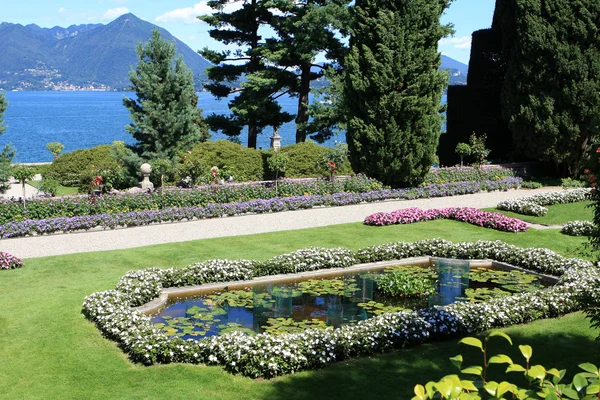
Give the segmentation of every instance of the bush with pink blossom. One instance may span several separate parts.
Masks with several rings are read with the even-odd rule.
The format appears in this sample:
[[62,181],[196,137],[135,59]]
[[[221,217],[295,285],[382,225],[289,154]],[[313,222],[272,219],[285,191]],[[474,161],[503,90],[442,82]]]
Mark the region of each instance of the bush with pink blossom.
[[0,251],[0,270],[6,270],[20,268],[22,265],[22,261],[18,258],[9,253],[4,252]]
[[411,208],[401,209],[390,212],[380,212],[369,215],[363,222],[368,225],[382,226],[396,224],[406,224],[443,218],[456,220],[492,229],[509,232],[521,232],[525,231],[529,228],[528,224],[518,219],[505,216],[499,213],[483,211],[475,208],[461,207],[456,207],[452,208],[445,208],[424,210],[419,208]]

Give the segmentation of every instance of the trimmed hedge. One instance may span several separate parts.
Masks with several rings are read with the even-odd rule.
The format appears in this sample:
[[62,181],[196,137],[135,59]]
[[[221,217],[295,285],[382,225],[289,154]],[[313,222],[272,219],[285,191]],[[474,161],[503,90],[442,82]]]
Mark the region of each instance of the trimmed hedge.
[[[221,365],[228,371],[252,377],[270,377],[323,366],[341,360],[435,340],[481,332],[494,328],[530,322],[537,319],[554,317],[578,310],[586,305],[578,301],[591,295],[597,299],[600,282],[600,270],[589,261],[565,258],[547,249],[524,249],[498,241],[480,241],[473,243],[452,243],[438,238],[410,243],[400,242],[368,247],[354,252],[344,249],[306,249],[273,258],[265,262],[246,260],[212,260],[182,268],[160,269],[154,268],[126,273],[114,290],[95,293],[85,299],[82,311],[87,318],[95,323],[105,336],[117,342],[133,361],[149,365],[159,363],[183,363]],[[555,286],[493,299],[479,303],[464,302],[418,310],[387,313],[337,329],[310,329],[298,334],[271,335],[266,333],[250,336],[238,332],[195,340],[184,340],[178,337],[168,337],[155,328],[149,317],[132,308],[156,297],[162,288],[237,280],[245,280],[264,274],[322,269],[348,266],[358,261],[369,262],[399,259],[417,256],[433,256],[466,259],[493,259],[547,274],[563,275]]]
[[41,172],[44,179],[56,181],[65,186],[77,186],[81,179],[92,170],[93,165],[97,171],[118,169],[118,161],[110,154],[111,145],[102,145],[93,148],[77,150],[61,154],[59,157],[55,158],[51,164],[43,166]]
[[[309,141],[281,147],[279,151],[290,156],[290,161],[288,164],[284,175],[289,178],[298,178],[322,176],[328,176],[329,172],[323,162],[323,158],[328,149],[326,146],[320,146],[313,142]],[[337,175],[354,174],[347,158],[343,164],[335,171]]]
[[224,173],[231,175],[236,182],[255,181],[260,181],[264,179],[263,159],[259,150],[250,148],[225,140],[219,140],[217,141],[208,141],[194,146],[185,157],[189,158],[198,164],[206,166],[206,176],[210,177],[210,168],[216,166]]

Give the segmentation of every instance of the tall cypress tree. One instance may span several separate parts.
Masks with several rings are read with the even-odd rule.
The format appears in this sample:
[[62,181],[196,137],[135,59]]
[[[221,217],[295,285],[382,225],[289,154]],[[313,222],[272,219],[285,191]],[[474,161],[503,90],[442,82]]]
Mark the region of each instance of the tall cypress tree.
[[201,110],[197,107],[198,97],[194,90],[192,73],[180,57],[175,58],[176,52],[175,45],[165,40],[159,30],[153,30],[151,39],[145,44],[139,43],[135,50],[139,60],[135,70],[130,70],[130,79],[136,98],[124,98],[123,103],[129,111],[132,123],[125,128],[137,140],[132,149],[145,160],[161,158],[172,159],[179,150],[185,149],[198,142],[205,141],[209,136],[207,127],[201,114]]
[[[282,70],[265,62],[264,49],[264,41],[259,33],[259,29],[270,22],[272,14],[263,0],[243,0],[242,7],[230,13],[220,12],[198,17],[213,27],[208,33],[212,38],[228,45],[233,44],[241,48],[234,52],[227,50],[219,52],[206,48],[200,51],[201,55],[216,65],[207,69],[207,73],[212,82],[204,87],[218,98],[224,98],[232,94],[238,94],[228,103],[231,113],[227,115],[212,114],[206,118],[211,128],[232,137],[239,136],[244,127],[248,128],[247,147],[256,148],[257,136],[266,127],[271,126],[276,127],[293,119],[292,115],[282,111],[276,99],[286,92],[284,88],[293,76],[290,72]],[[207,2],[212,9],[221,10],[231,0],[216,0]]]
[[447,73],[438,71],[442,59],[437,49],[438,41],[451,32],[450,27],[440,25],[440,17],[449,4],[448,0],[356,0],[351,31],[350,52],[345,62],[346,73],[344,99],[348,114],[347,140],[351,165],[355,171],[362,172],[394,187],[413,185],[420,183],[432,164],[439,138],[443,117],[440,113],[442,92],[447,83]]
[[503,114],[512,132],[516,148],[526,155],[541,161],[547,161],[555,165],[559,173],[578,176],[584,160],[584,156],[592,138],[600,132],[600,2],[596,0],[511,0],[515,21],[515,30],[505,39],[509,62],[502,95]]

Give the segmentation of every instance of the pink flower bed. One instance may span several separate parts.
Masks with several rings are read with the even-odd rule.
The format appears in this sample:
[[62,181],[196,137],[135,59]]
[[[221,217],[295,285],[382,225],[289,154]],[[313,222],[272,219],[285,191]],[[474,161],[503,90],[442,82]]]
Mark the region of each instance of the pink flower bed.
[[483,211],[475,208],[459,207],[455,208],[447,208],[423,210],[418,208],[409,208],[397,210],[390,212],[381,212],[370,215],[363,221],[367,225],[381,226],[395,224],[406,224],[443,218],[466,222],[471,224],[502,231],[513,232],[521,232],[525,231],[529,228],[528,224],[518,219],[505,216],[499,213]]
[[18,258],[9,253],[4,252],[0,251],[0,270],[6,270],[20,268],[22,265],[22,261]]

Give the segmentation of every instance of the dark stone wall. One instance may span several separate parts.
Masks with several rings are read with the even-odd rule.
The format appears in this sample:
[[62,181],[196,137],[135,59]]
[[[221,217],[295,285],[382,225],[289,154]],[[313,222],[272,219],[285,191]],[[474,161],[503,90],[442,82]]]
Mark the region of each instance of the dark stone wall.
[[512,8],[509,3],[513,0],[497,0],[492,28],[473,32],[467,86],[449,86],[447,97],[447,133],[441,136],[438,154],[441,165],[453,165],[460,162],[460,158],[453,152],[458,142],[467,142],[470,135],[474,132],[479,135],[487,134],[487,146],[491,151],[489,159],[505,161],[513,161],[513,151],[512,134],[502,116],[501,95],[506,69],[508,55],[506,49],[508,44],[503,36],[503,32],[509,30],[511,23]]

